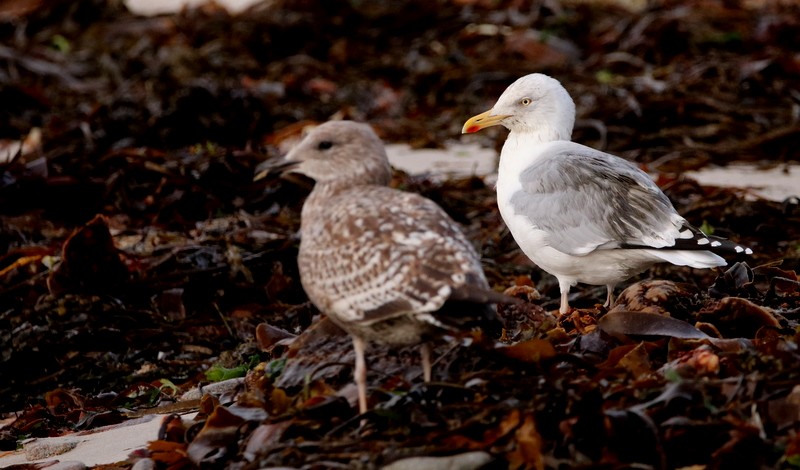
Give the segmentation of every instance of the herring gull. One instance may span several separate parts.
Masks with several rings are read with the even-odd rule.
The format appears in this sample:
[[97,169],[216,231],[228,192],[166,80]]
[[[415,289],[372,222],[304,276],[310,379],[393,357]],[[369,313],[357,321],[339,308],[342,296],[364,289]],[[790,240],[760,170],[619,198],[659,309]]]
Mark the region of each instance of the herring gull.
[[574,102],[559,81],[546,75],[535,73],[519,78],[505,90],[491,109],[466,120],[462,133],[472,133],[491,126],[502,125],[510,131],[501,151],[497,184],[497,202],[502,217],[522,251],[541,268],[557,278],[561,294],[560,314],[569,312],[568,295],[570,288],[579,282],[607,286],[608,295],[604,306],[611,306],[615,285],[661,261],[696,268],[710,268],[727,264],[720,254],[753,254],[751,250],[724,239],[705,235],[679,215],[667,197],[645,172],[625,159],[570,141],[576,113]]
[[359,409],[362,414],[367,410],[365,349],[369,340],[395,346],[420,344],[424,379],[429,382],[431,375],[430,352],[427,341],[439,331],[455,330],[478,325],[497,327],[501,325],[491,303],[513,300],[491,290],[485,278],[478,254],[456,223],[434,202],[419,195],[388,188],[392,172],[382,143],[369,125],[348,121],[331,121],[317,127],[286,155],[282,169],[310,177],[316,184],[302,207],[298,264],[302,286],[315,306],[352,336],[356,359],[354,375],[358,390]]

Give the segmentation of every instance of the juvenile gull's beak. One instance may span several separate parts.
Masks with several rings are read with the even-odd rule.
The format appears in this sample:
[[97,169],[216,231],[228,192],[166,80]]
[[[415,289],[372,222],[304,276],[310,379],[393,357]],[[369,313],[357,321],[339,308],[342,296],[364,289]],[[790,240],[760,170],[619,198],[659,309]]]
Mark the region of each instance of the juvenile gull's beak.
[[278,174],[282,174],[291,170],[298,166],[302,162],[298,161],[290,161],[282,158],[273,159],[267,160],[259,164],[255,169],[255,175],[252,181],[258,181],[270,175]]
[[508,117],[508,115],[491,115],[493,110],[491,108],[490,110],[472,117],[467,120],[462,128],[462,133],[473,133],[485,128],[501,124],[502,120]]

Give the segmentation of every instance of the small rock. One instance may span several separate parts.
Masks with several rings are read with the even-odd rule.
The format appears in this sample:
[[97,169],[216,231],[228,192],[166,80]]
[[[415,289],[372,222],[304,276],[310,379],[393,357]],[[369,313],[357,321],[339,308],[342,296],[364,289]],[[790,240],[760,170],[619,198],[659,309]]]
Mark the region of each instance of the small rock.
[[88,468],[83,462],[77,461],[63,461],[46,467],[47,470],[84,470]]
[[141,458],[132,466],[131,470],[155,470],[156,466],[156,462],[150,458]]
[[627,311],[651,313],[661,315],[682,318],[688,317],[687,312],[692,310],[691,303],[695,294],[689,286],[665,280],[648,280],[635,283],[624,290],[617,299],[610,311]]
[[184,401],[196,399],[200,399],[203,395],[208,394],[218,397],[226,393],[230,392],[243,385],[244,381],[243,376],[231,379],[208,384],[198,388],[190,389],[181,396],[180,401]]
[[64,440],[63,439],[38,439],[24,444],[23,449],[28,460],[40,460],[65,453],[73,449],[78,445],[79,441],[75,440]]
[[487,452],[477,451],[448,456],[440,457],[411,457],[395,461],[381,468],[381,470],[469,470],[479,468],[491,461],[492,458]]

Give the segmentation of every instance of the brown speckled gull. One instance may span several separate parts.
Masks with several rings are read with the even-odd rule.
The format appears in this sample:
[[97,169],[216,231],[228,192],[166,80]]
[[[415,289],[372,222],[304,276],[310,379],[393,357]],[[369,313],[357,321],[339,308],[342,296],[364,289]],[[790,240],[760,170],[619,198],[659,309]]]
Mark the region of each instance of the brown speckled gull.
[[366,368],[364,354],[367,341],[373,341],[395,346],[422,344],[424,380],[430,380],[430,357],[426,340],[440,329],[462,328],[483,322],[487,324],[498,322],[494,308],[486,303],[508,299],[490,290],[475,250],[458,226],[438,205],[422,196],[389,188],[391,171],[382,142],[368,125],[345,121],[332,121],[314,128],[286,157],[286,164],[292,166],[292,172],[303,174],[315,180],[314,188],[303,206],[298,260],[301,282],[311,301],[332,320],[351,335],[356,355],[355,380],[358,387],[360,412],[366,411]]

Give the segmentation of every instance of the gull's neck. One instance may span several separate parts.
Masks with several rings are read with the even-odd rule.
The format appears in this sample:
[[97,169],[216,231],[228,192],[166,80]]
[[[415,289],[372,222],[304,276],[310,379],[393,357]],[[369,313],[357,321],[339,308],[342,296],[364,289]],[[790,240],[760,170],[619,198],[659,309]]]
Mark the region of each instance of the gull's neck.
[[540,150],[545,146],[550,143],[561,141],[570,141],[570,132],[565,133],[551,127],[547,127],[534,131],[528,131],[524,132],[516,131],[511,131],[508,136],[501,150],[499,165],[499,178],[506,174],[512,174],[522,170],[536,160],[541,157],[542,153]]
[[[528,110],[513,114],[505,119],[503,125],[511,130],[501,152],[499,168],[499,177],[503,179],[503,173],[517,173],[547,154],[546,148],[554,143],[571,141],[571,136],[575,120],[575,107],[574,102],[567,91],[556,80],[551,79],[542,86],[547,90],[543,96],[535,101],[534,105]],[[499,101],[503,99],[502,95]]]
[[310,209],[326,211],[329,207],[329,201],[333,198],[352,189],[367,185],[368,183],[357,182],[353,183],[344,178],[339,178],[320,182],[315,182],[311,192],[307,197],[303,209],[305,211],[307,205]]

